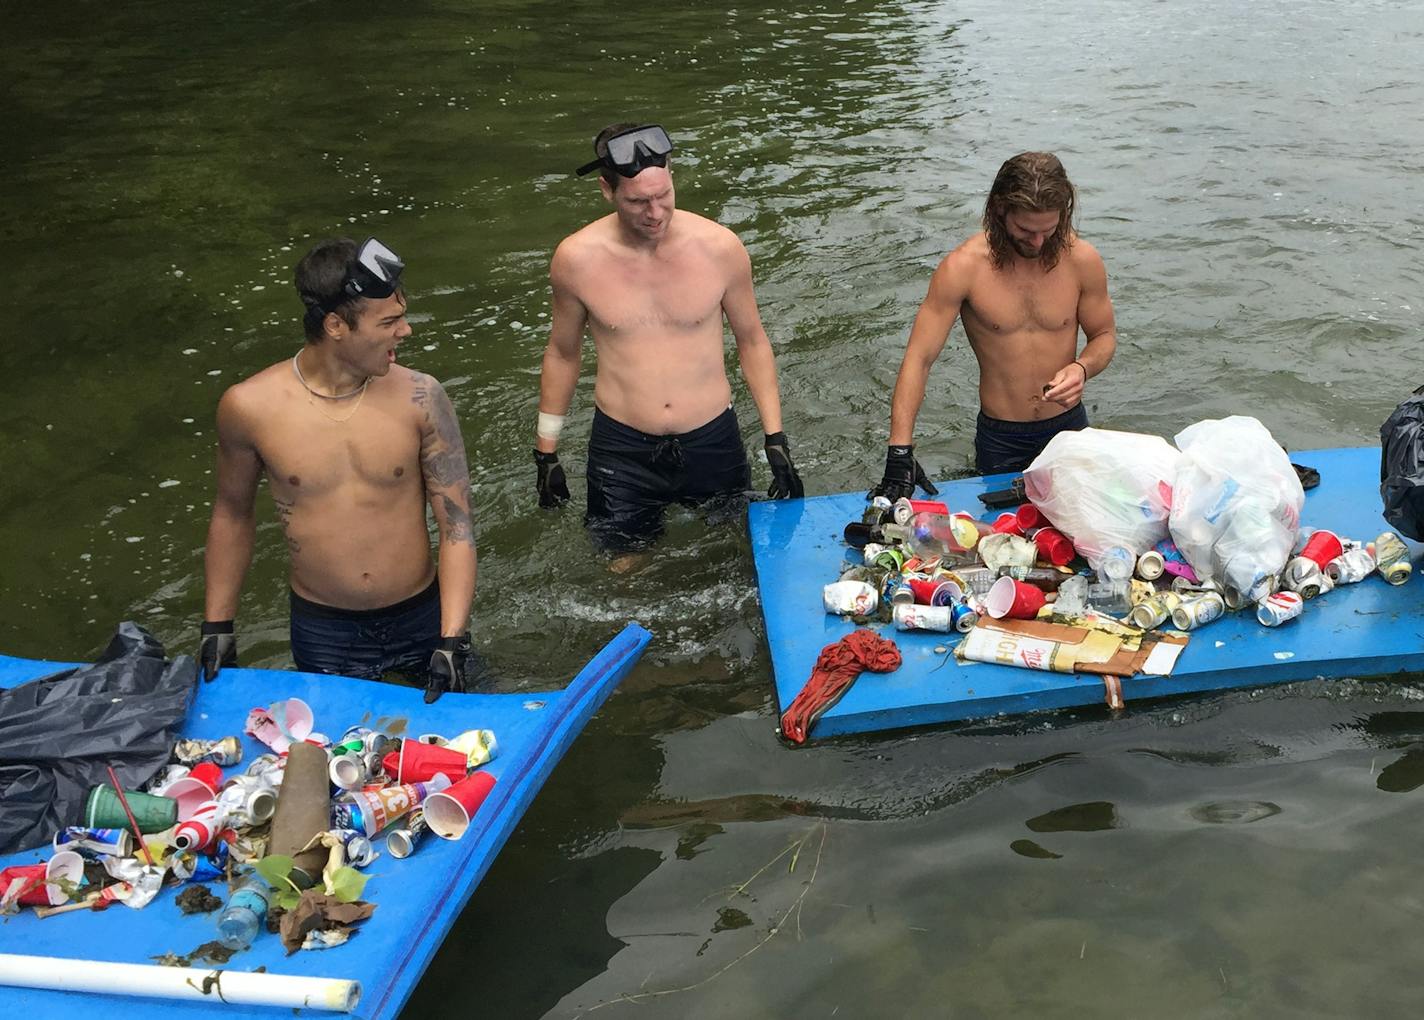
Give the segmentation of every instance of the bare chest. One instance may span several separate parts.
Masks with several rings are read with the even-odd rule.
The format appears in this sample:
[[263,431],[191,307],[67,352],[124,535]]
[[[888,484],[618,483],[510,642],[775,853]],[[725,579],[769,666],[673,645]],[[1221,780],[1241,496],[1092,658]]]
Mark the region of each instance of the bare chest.
[[332,402],[332,406],[309,404],[303,395],[286,402],[272,414],[256,437],[258,451],[275,491],[284,490],[292,497],[320,497],[340,491],[359,501],[368,498],[378,499],[408,486],[422,484],[419,465],[420,435],[410,411],[368,400],[352,412],[348,401]]
[[712,260],[699,256],[685,256],[680,258],[634,263],[615,263],[587,281],[580,296],[588,311],[595,334],[602,339],[611,340],[643,334],[682,334],[721,329],[723,300],[726,284]]
[[984,335],[1011,335],[1021,333],[1056,333],[1076,330],[1079,287],[1076,278],[1062,265],[1046,275],[1035,269],[1011,274],[983,273],[969,293],[962,312],[967,325]]

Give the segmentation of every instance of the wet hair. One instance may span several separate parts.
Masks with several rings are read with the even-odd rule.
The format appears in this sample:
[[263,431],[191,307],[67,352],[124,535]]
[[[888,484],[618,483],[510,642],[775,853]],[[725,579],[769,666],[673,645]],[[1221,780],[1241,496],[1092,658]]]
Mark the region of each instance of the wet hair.
[[[608,159],[608,142],[613,136],[639,128],[639,124],[628,122],[619,122],[605,127],[596,135],[594,141],[595,155],[601,159]],[[600,177],[607,182],[612,190],[617,190],[621,175],[604,164],[600,169]]]
[[297,264],[294,275],[294,284],[306,311],[302,322],[308,342],[320,342],[325,336],[324,325],[325,315],[313,310],[320,306],[336,314],[351,328],[356,328],[361,307],[366,298],[348,297],[334,304],[340,298],[348,267],[355,258],[360,246],[350,238],[327,238],[319,242],[308,251]]
[[1072,219],[1075,211],[1076,192],[1059,159],[1050,152],[1023,152],[1005,161],[996,175],[985,206],[983,225],[994,267],[999,270],[1009,263],[1014,251],[1004,217],[1010,212],[1059,212],[1059,224],[1053,235],[1044,243],[1038,260],[1046,271],[1053,269],[1073,241]]

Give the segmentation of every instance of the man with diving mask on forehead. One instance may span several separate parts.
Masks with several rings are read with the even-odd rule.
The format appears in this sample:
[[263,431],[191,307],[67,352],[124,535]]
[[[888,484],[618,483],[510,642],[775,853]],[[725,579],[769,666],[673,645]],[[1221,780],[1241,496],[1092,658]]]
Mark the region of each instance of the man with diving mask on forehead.
[[669,160],[673,144],[661,126],[619,124],[603,129],[594,140],[595,159],[577,170],[580,177],[597,170],[600,190],[614,211],[564,239],[551,260],[552,324],[542,366],[535,450],[539,502],[545,508],[561,505],[570,496],[556,447],[579,378],[585,329],[592,337],[597,357],[593,420],[588,450],[586,523],[598,546],[622,553],[646,544],[661,533],[664,508],[670,504],[705,505],[739,497],[750,488],[750,469],[740,435],[724,363],[724,317],[734,336],[740,365],[761,421],[772,479],[770,498],[800,498],[805,494],[783,429],[774,355],[756,305],[749,255],[734,232],[700,215],[676,208]]

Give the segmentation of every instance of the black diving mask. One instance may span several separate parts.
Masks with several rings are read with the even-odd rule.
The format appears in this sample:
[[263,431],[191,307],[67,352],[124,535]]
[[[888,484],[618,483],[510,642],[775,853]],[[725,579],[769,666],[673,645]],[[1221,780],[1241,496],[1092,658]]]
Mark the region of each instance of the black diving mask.
[[644,125],[611,136],[606,143],[607,155],[599,157],[577,169],[576,174],[582,177],[604,166],[626,178],[633,178],[644,169],[654,166],[666,167],[667,158],[673,147],[670,138],[660,125]]

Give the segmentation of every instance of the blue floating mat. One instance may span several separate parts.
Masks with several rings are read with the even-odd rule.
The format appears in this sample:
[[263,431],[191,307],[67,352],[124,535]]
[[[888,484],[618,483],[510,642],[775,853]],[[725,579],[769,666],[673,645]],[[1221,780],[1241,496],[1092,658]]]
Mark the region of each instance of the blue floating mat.
[[[345,946],[287,955],[277,935],[262,934],[250,948],[237,954],[221,969],[360,980],[363,993],[352,1015],[365,1018],[395,1018],[489,866],[554,767],[605,699],[640,657],[652,635],[631,623],[592,659],[564,689],[527,694],[447,695],[427,706],[420,690],[341,677],[256,669],[227,669],[214,684],[199,683],[183,736],[212,739],[240,733],[250,709],[294,696],[313,708],[317,730],[334,737],[356,724],[408,734],[439,733],[449,736],[476,727],[495,731],[499,755],[483,768],[497,779],[462,841],[446,841],[428,833],[412,856],[401,861],[386,854],[384,838],[374,841],[382,855],[364,871],[371,877],[361,897],[378,908]],[[39,920],[31,909],[0,922],[0,953],[53,957],[82,960],[151,964],[166,954],[184,956],[216,938],[216,914],[184,916],[174,903],[175,890],[166,887],[148,907],[135,911],[117,902],[102,912],[79,911]],[[291,1017],[291,1009],[0,987],[0,1015],[34,1020],[80,1016],[205,1017]],[[63,664],[0,656],[0,688],[64,669]],[[35,863],[50,856],[46,848],[0,857],[0,866]],[[268,749],[244,735],[244,762]],[[218,969],[195,960],[193,968]]]
[[[1343,586],[1306,603],[1303,616],[1276,628],[1262,627],[1251,613],[1233,613],[1194,632],[1170,677],[1140,676],[1122,681],[1125,700],[1279,683],[1316,677],[1369,676],[1424,669],[1424,594],[1419,577],[1396,588],[1375,574],[1361,583]],[[957,644],[960,635],[896,630],[892,625],[872,626],[898,644],[904,664],[891,674],[863,673],[845,695],[810,729],[813,738],[1103,703],[1104,687],[1098,676],[1059,674],[985,663],[961,664],[941,650]],[[750,506],[750,533],[780,709],[784,712],[808,679],[822,648],[856,629],[851,621],[823,612],[821,587],[836,579],[848,549],[842,538],[846,523],[860,519],[866,504],[862,493],[853,493],[790,501],[759,502]],[[1346,448],[1291,453],[1292,461],[1319,470],[1321,483],[1307,492],[1302,523],[1367,542],[1386,529],[1379,492],[1379,448]],[[941,483],[939,500],[982,519],[991,517],[977,497],[1008,487],[1012,474]]]

